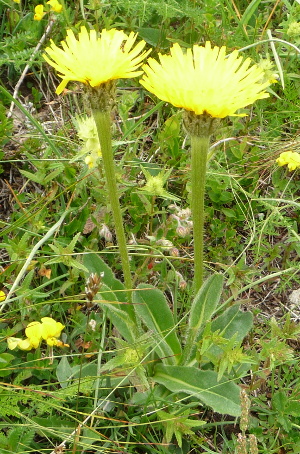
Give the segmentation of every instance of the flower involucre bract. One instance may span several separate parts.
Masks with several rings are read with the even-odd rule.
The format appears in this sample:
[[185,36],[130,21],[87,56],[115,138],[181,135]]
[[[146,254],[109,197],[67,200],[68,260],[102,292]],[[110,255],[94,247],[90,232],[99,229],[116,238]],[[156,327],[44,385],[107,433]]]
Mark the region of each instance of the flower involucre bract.
[[194,45],[192,49],[182,50],[178,43],[174,44],[170,51],[170,55],[159,54],[160,63],[151,57],[142,68],[145,72],[140,82],[147,90],[156,95],[159,99],[193,112],[197,115],[207,114],[216,118],[223,118],[230,115],[244,116],[244,114],[236,114],[237,110],[246,106],[259,99],[270,96],[263,90],[270,85],[270,81],[264,81],[264,71],[256,65],[252,65],[249,58],[243,59],[236,50],[226,57],[226,50],[224,46],[220,48],[216,46],[212,48],[210,42],[206,42],[205,46]]
[[58,75],[63,79],[56,91],[57,95],[63,91],[69,81],[79,81],[94,87],[98,86],[111,80],[122,78],[131,78],[142,74],[142,71],[137,70],[141,64],[143,59],[150,51],[142,51],[146,43],[143,40],[134,46],[137,36],[132,31],[128,36],[122,31],[114,29],[109,30],[103,29],[99,37],[94,29],[89,31],[84,27],[81,27],[77,40],[72,30],[68,30],[65,41],[61,41],[61,49],[51,41],[51,45],[45,49],[47,55],[42,54],[46,61],[58,71]]

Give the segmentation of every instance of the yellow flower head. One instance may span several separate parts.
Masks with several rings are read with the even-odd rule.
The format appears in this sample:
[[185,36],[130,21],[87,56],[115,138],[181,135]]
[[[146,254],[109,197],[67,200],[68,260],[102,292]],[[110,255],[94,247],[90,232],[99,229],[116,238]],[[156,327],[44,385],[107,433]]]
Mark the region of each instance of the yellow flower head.
[[34,20],[39,21],[43,19],[43,17],[46,13],[44,12],[44,8],[42,4],[40,4],[35,7],[35,9]]
[[47,0],[47,5],[48,3],[51,7],[51,11],[53,11],[57,13],[60,13],[61,12],[63,7],[58,1],[59,0],[49,0],[48,2]]
[[171,49],[171,55],[159,55],[160,63],[151,57],[142,69],[146,72],[140,82],[149,91],[153,93],[159,98],[185,110],[194,112],[198,116],[206,113],[215,118],[223,118],[230,115],[244,116],[244,114],[236,114],[237,110],[246,106],[259,99],[270,96],[263,90],[270,85],[270,81],[262,81],[264,75],[263,70],[256,65],[250,66],[251,62],[249,58],[243,60],[243,57],[239,56],[238,51],[234,51],[226,58],[226,47],[211,47],[211,42],[206,42],[205,47],[196,45],[184,52],[176,42]]
[[94,87],[98,86],[111,80],[122,78],[130,78],[142,74],[142,71],[137,71],[143,59],[149,52],[144,51],[140,53],[146,44],[143,40],[133,47],[137,37],[132,31],[129,36],[122,31],[114,29],[109,30],[103,29],[99,38],[95,30],[88,31],[85,27],[82,27],[77,40],[72,30],[68,30],[66,40],[61,42],[62,49],[57,46],[51,40],[51,46],[44,49],[47,55],[43,55],[46,61],[58,71],[58,75],[63,79],[56,91],[57,95],[63,91],[69,81],[79,81]]
[[20,0],[13,0],[15,3],[20,4]]
[[288,151],[285,152],[282,152],[279,157],[279,158],[276,159],[277,165],[282,166],[287,165],[290,172],[300,167],[300,154],[296,152]]
[[4,301],[6,299],[6,295],[4,291],[1,290],[0,293],[0,302]]

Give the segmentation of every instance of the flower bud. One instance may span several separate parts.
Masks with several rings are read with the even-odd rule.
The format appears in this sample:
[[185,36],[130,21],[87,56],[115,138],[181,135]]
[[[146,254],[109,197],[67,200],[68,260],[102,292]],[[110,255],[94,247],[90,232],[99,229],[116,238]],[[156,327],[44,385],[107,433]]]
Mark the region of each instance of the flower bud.
[[171,251],[169,251],[171,256],[174,257],[179,257],[179,250],[175,247],[174,247],[169,250]]
[[101,237],[103,237],[104,238],[106,242],[112,242],[113,237],[112,234],[107,226],[108,225],[102,224],[102,226],[99,233]]
[[98,292],[98,291],[101,285],[101,281],[103,276],[104,276],[104,272],[99,275],[95,273],[92,273],[88,278],[86,284],[85,291],[87,300],[91,303]]
[[179,225],[176,230],[176,232],[180,237],[184,238],[189,233],[187,228],[181,225]]

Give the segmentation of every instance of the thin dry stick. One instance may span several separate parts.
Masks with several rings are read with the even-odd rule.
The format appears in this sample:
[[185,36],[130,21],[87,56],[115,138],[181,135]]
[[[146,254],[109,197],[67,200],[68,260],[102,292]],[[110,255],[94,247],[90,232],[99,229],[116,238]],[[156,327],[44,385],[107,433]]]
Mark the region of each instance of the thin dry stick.
[[[46,38],[50,32],[55,22],[55,19],[51,19],[49,22],[43,35],[35,48],[29,61],[25,67],[15,87],[14,93],[13,94],[13,98],[16,99],[18,95],[19,89],[27,73],[34,58],[34,57],[41,47]],[[12,102],[7,116],[9,119],[12,115],[15,103],[13,102]]]
[[277,7],[280,2],[280,0],[277,0],[267,20],[264,27],[262,32],[261,35],[262,36],[263,36],[268,26]]
[[[241,19],[241,15],[238,9],[238,8],[235,3],[234,0],[231,0],[231,2],[235,11],[237,15],[238,19]],[[246,27],[243,23],[243,28],[246,35],[248,36],[247,29],[246,31]]]

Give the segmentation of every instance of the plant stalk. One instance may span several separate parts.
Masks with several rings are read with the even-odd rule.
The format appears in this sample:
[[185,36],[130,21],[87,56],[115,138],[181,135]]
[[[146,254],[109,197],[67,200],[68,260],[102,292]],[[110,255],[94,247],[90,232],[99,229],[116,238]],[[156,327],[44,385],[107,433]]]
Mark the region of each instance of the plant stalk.
[[[102,161],[105,174],[109,200],[110,202],[114,221],[115,229],[121,260],[125,286],[127,290],[133,289],[132,284],[131,273],[129,263],[129,258],[127,248],[122,216],[119,200],[115,171],[115,166],[112,149],[111,127],[110,110],[93,109],[93,115],[96,123],[102,155]],[[130,297],[129,301],[131,301],[131,295],[129,291]]]
[[209,135],[191,135],[191,169],[192,199],[191,204],[193,224],[194,250],[194,291],[196,295],[199,290],[203,282],[203,241],[204,219],[204,199],[205,189],[206,169],[207,157],[210,139]]

